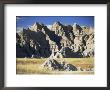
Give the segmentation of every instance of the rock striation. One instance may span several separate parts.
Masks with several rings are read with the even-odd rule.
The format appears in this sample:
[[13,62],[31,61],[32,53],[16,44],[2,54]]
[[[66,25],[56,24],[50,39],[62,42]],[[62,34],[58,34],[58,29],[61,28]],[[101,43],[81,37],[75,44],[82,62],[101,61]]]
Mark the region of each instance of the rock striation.
[[72,25],[64,25],[59,22],[54,22],[51,28],[49,28],[45,25],[37,22],[35,22],[32,26],[27,29],[23,29],[22,31],[16,33],[16,57],[20,57],[19,58],[23,57],[40,58],[44,57],[49,58],[52,54],[53,56],[59,53],[60,53],[60,56],[67,58],[72,58],[89,57],[93,57],[94,55],[94,32],[93,28],[85,26],[81,26],[76,23],[75,23]]

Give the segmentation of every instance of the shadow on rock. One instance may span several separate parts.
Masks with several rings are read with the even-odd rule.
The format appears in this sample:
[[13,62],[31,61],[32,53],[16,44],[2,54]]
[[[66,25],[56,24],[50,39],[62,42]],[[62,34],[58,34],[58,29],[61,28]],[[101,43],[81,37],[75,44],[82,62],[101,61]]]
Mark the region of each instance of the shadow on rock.
[[45,68],[49,70],[53,70],[64,71],[77,71],[77,69],[74,65],[67,63],[64,61],[58,62],[57,60],[53,59],[48,59],[41,65],[44,69]]

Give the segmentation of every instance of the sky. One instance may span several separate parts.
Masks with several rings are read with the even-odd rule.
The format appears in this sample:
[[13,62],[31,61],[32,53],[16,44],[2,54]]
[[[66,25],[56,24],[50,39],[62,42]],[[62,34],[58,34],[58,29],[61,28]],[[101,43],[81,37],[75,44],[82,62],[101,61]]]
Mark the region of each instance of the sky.
[[19,30],[23,28],[27,28],[34,24],[36,22],[43,23],[44,25],[48,25],[49,26],[53,24],[54,22],[58,21],[62,23],[63,24],[70,25],[74,25],[72,24],[76,23],[82,26],[84,25],[90,27],[94,28],[94,16],[16,16],[16,24],[17,30]]

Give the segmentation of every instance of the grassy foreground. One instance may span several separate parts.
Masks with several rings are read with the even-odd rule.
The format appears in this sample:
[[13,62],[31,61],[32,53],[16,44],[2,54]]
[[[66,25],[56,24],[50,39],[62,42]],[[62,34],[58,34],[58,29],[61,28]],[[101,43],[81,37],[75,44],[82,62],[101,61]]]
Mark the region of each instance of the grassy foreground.
[[71,64],[72,64],[77,67],[80,67],[84,70],[82,71],[51,71],[41,68],[41,66],[45,61],[47,58],[40,59],[32,58],[17,58],[16,63],[16,74],[94,74],[94,71],[88,71],[88,69],[93,68],[94,68],[94,58],[64,58],[65,61]]

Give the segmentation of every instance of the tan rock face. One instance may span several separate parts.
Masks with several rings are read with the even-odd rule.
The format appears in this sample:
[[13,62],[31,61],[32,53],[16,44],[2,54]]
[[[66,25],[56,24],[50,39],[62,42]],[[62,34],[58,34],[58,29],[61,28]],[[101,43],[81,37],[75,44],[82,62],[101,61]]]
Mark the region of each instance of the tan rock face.
[[84,49],[83,39],[82,36],[76,36],[74,40],[74,51],[77,52],[82,52]]
[[29,29],[33,31],[37,31],[35,32],[42,30],[43,26],[43,25],[36,22],[29,28]]
[[[23,47],[23,50],[26,50],[24,55],[22,56],[29,55],[27,54],[28,52],[30,56],[30,51],[31,53],[32,54],[39,55],[39,57],[48,57],[53,53],[51,52],[58,53],[56,52],[61,51],[61,53],[63,56],[64,57],[72,58],[77,57],[93,57],[94,55],[94,29],[90,27],[85,26],[81,26],[75,23],[72,25],[64,25],[59,22],[55,22],[55,24],[54,22],[51,29],[50,29],[46,26],[42,24],[38,23],[34,23],[28,30],[23,30],[22,34],[21,32],[17,33],[17,37],[16,41],[18,50],[20,53],[20,47]],[[20,56],[19,54],[18,56]]]
[[94,56],[94,34],[93,33],[89,35],[89,38],[86,43],[86,48],[84,52],[88,54],[86,55],[90,57],[93,56]]
[[82,30],[81,26],[77,25],[79,24],[74,23],[73,28],[73,30],[72,30],[75,36],[83,35],[83,28]]
[[60,22],[55,22],[52,26],[52,30],[55,30],[53,31],[57,30],[61,30],[62,27],[61,26]]
[[63,29],[64,28],[62,24],[59,22],[55,22],[52,26],[51,30],[55,32],[56,35],[61,36],[64,34]]

